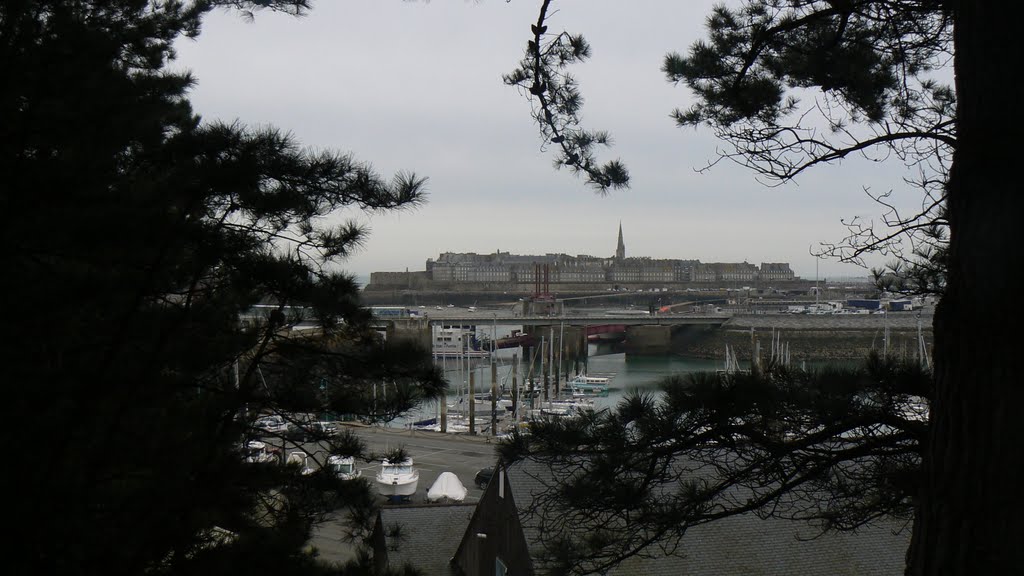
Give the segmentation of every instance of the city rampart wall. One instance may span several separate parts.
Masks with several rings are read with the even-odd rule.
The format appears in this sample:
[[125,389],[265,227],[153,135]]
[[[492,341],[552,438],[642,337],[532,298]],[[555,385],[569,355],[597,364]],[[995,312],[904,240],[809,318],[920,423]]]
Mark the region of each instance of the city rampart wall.
[[[774,335],[781,350],[787,351],[791,362],[810,360],[863,360],[873,349],[881,353],[885,348],[885,329],[857,328],[820,328],[801,328],[775,329]],[[674,331],[671,348],[673,353],[693,357],[715,359],[724,359],[726,344],[741,360],[749,360],[756,341],[759,345],[761,357],[766,359],[771,356],[773,332],[769,330],[755,330],[752,337],[750,328],[686,326]],[[919,349],[917,329],[900,328],[888,330],[888,352],[899,356],[917,358]],[[921,334],[925,341],[927,352],[930,357],[933,344],[932,332],[929,328],[922,330]]]

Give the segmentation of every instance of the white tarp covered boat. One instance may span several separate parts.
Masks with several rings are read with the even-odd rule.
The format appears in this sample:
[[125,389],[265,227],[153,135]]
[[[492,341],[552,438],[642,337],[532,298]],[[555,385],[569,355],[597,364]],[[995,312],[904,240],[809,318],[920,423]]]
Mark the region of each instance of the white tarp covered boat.
[[427,500],[433,502],[448,500],[446,501],[462,502],[465,498],[467,494],[467,490],[454,473],[450,472],[442,472],[429,489],[427,493]]

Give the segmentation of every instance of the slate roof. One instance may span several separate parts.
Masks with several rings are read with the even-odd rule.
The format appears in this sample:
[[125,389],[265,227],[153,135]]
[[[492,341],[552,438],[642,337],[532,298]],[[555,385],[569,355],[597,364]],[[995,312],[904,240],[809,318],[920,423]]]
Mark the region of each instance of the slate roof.
[[[432,505],[392,506],[381,508],[380,517],[384,531],[389,567],[398,568],[407,563],[412,565],[424,576],[451,576],[453,573],[449,566],[449,561],[455,553],[466,530],[475,508],[475,504],[436,504]],[[397,538],[392,528],[396,525],[400,526]]]
[[[829,533],[824,535],[807,523],[774,518],[762,519],[755,514],[748,513],[689,528],[674,555],[667,554],[652,546],[653,556],[630,558],[608,572],[608,576],[677,576],[788,575],[897,576],[903,574],[905,554],[910,538],[910,527],[896,522],[880,522],[851,533]],[[539,531],[540,517],[550,511],[529,512],[537,494],[541,494],[552,477],[550,468],[535,461],[526,460],[514,463],[507,471],[513,499],[519,510],[525,536],[539,574],[543,574],[545,548]]]

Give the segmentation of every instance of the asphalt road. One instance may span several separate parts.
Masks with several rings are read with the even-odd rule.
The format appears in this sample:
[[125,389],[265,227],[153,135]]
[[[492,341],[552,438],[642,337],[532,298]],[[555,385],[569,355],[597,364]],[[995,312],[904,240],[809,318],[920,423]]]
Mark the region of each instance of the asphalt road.
[[[426,492],[442,471],[453,472],[468,490],[467,502],[474,502],[482,492],[473,482],[475,475],[481,468],[493,466],[496,460],[495,445],[497,441],[489,435],[444,434],[437,432],[416,431],[399,428],[387,428],[354,424],[340,424],[339,427],[352,431],[362,439],[370,453],[380,454],[390,449],[403,447],[413,460],[415,469],[419,470],[420,476],[417,495],[409,500],[414,503],[424,503]],[[307,465],[317,469],[327,453],[315,443],[303,443],[298,446],[289,442],[284,451],[289,454],[301,449],[311,456]],[[357,460],[356,467],[362,471],[362,477],[372,482],[380,468],[380,460],[368,462]],[[277,448],[281,446],[281,440],[262,438],[268,446]]]

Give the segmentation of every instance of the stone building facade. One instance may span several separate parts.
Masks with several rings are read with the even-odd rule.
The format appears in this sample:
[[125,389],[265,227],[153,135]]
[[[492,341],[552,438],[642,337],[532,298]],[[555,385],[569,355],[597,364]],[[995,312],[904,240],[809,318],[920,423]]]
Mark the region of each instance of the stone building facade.
[[[417,275],[414,284],[421,285],[423,279],[434,286],[531,284],[544,277],[552,285],[606,286],[627,285],[667,285],[685,283],[743,283],[791,281],[797,279],[788,263],[762,263],[760,267],[749,263],[703,263],[698,260],[670,259],[656,259],[648,257],[627,257],[620,223],[615,256],[605,258],[586,255],[571,255],[560,253],[550,253],[542,255],[520,255],[499,251],[489,254],[444,252],[435,259],[428,259],[423,272],[405,273]],[[400,273],[382,273],[371,274],[371,286],[399,287],[404,281],[393,276]]]

